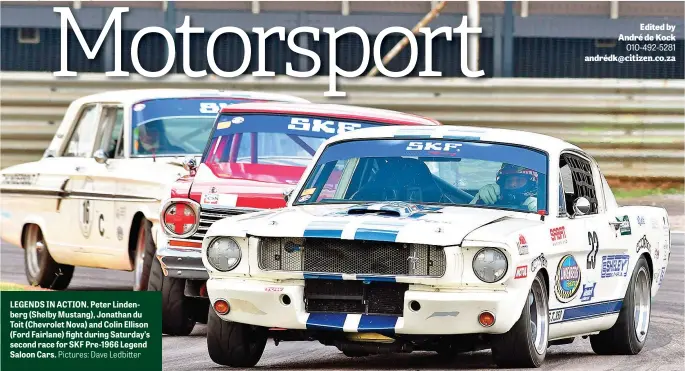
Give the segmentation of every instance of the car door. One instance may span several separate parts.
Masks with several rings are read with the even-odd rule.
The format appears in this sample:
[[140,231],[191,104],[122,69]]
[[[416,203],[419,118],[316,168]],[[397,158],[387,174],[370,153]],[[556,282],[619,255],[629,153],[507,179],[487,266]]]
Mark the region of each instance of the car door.
[[[628,269],[621,250],[617,250],[617,239],[620,234],[616,232],[606,211],[601,185],[601,178],[593,161],[580,152],[563,152],[560,159],[560,176],[564,194],[564,204],[567,214],[566,219],[571,233],[575,236],[575,241],[569,250],[579,267],[580,274],[576,281],[564,281],[564,277],[555,280],[555,285],[569,288],[568,283],[574,283],[578,286],[574,294],[569,290],[561,290],[570,297],[566,305],[571,307],[581,305],[587,306],[582,313],[590,318],[605,314],[600,312],[607,306],[594,306],[594,303],[612,299],[614,295],[613,285],[606,283],[607,266],[616,267],[620,269]],[[576,203],[582,198],[588,201],[589,209],[583,212],[575,207]]]
[[58,256],[68,255],[69,264],[79,265],[78,257],[74,257],[73,253],[83,253],[87,246],[91,245],[92,226],[95,219],[93,213],[91,199],[87,195],[93,192],[93,178],[88,171],[98,130],[98,126],[101,109],[100,105],[96,103],[83,105],[72,128],[56,159],[60,164],[61,171],[65,174],[67,181],[64,187],[65,195],[59,202],[57,206],[57,211],[48,223],[50,239],[48,242],[52,252],[53,248]]

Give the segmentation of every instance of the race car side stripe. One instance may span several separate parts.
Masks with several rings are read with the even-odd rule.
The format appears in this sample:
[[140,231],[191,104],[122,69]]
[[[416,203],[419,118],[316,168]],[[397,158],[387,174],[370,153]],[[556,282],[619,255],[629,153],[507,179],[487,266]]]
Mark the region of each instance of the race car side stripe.
[[304,232],[303,237],[318,238],[332,238],[339,239],[342,234],[342,230],[320,229],[305,229]]
[[375,281],[378,282],[396,282],[396,280],[395,276],[378,276],[361,274],[357,274],[356,276],[356,280],[361,280],[367,282]]
[[582,306],[565,309],[563,316],[562,322],[576,320],[585,319],[593,317],[615,313],[619,312],[622,306],[622,300],[617,300],[606,302],[594,303],[586,306]]
[[344,326],[347,315],[343,313],[310,313],[306,323],[306,328],[309,330],[324,330],[343,331]]
[[362,316],[361,314],[347,314],[343,329],[344,332],[349,332],[356,333]]
[[360,228],[356,230],[354,237],[355,240],[370,240],[374,241],[395,242],[397,235],[399,231],[375,229],[364,228]]
[[377,332],[394,333],[398,318],[394,316],[368,315],[362,315],[357,329],[359,333],[368,332]]

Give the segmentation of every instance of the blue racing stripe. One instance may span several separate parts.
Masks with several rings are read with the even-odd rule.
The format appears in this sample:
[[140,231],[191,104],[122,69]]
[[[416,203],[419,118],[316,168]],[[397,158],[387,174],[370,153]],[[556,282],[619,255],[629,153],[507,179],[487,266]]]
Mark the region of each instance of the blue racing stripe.
[[428,214],[425,213],[420,212],[412,214],[408,217],[411,218],[419,218],[424,216]]
[[398,318],[394,316],[370,315],[362,315],[359,323],[357,331],[361,333],[366,332],[377,332],[394,333]]
[[375,281],[376,282],[396,282],[396,280],[395,276],[377,276],[371,275],[357,274],[355,277],[356,280],[361,280],[367,282]]
[[306,328],[309,330],[321,330],[342,331],[345,321],[347,315],[343,313],[310,313],[306,323]]
[[354,237],[355,240],[369,240],[376,241],[395,242],[397,235],[399,231],[374,229],[360,228],[356,230]]
[[619,312],[622,306],[622,299],[612,301],[602,302],[568,308],[567,307],[564,311],[562,322],[571,321],[611,314]]
[[314,279],[335,280],[341,280],[343,279],[342,274],[335,274],[315,273],[303,273],[304,279]]
[[316,238],[332,238],[339,239],[342,234],[342,230],[337,230],[317,229],[305,229],[303,237]]

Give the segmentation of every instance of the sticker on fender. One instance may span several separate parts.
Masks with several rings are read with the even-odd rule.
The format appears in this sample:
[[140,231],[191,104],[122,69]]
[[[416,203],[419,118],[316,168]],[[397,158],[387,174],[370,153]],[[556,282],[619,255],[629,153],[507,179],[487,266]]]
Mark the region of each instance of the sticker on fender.
[[205,193],[203,193],[201,200],[201,205],[218,206],[236,206],[237,199],[237,195],[231,194],[206,193]]

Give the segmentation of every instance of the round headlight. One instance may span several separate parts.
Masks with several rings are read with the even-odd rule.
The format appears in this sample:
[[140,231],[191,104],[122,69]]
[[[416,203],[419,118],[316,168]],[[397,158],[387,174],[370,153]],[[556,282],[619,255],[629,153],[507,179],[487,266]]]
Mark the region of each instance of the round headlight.
[[213,240],[209,245],[207,249],[207,260],[212,267],[223,272],[232,270],[237,266],[241,259],[241,251],[239,246],[235,240],[225,237],[220,237]]
[[475,275],[482,281],[488,283],[494,283],[502,279],[506,274],[508,266],[508,262],[504,253],[498,249],[494,248],[483,248],[475,255],[472,264]]
[[196,226],[197,216],[196,212],[190,204],[181,202],[179,203],[173,203],[164,210],[163,216],[163,223],[166,232],[173,236],[187,236],[195,232]]

